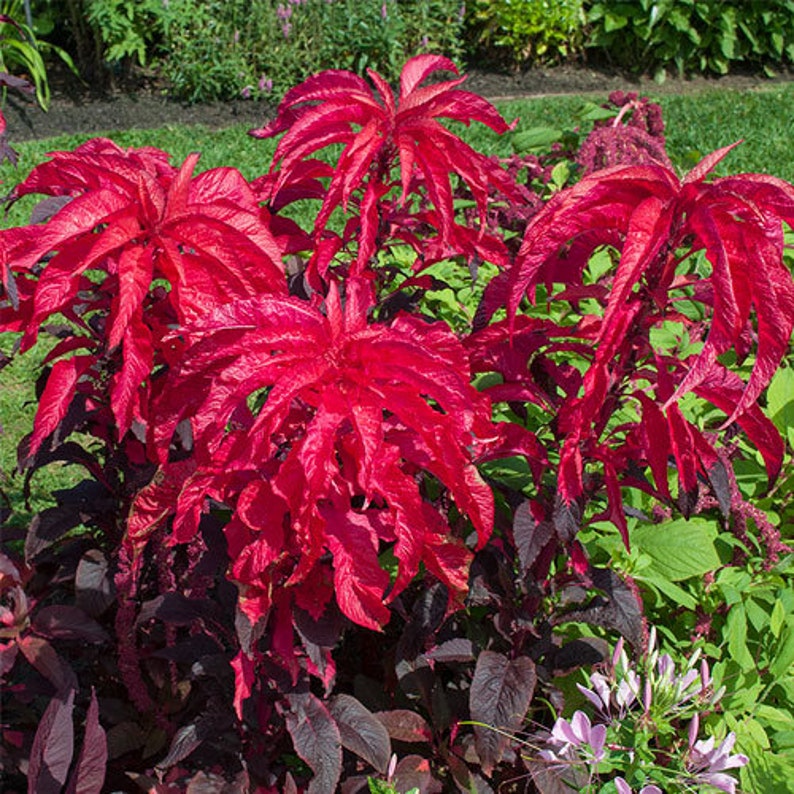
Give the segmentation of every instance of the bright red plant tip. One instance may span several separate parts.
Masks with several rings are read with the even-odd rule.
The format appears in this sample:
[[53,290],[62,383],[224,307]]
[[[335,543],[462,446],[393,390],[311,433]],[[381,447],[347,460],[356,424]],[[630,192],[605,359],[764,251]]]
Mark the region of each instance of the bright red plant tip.
[[[357,266],[360,273],[375,253],[380,218],[379,208],[386,195],[400,189],[399,206],[405,202],[409,194],[421,189],[437,211],[441,241],[455,250],[453,191],[451,175],[457,175],[471,191],[479,213],[481,232],[484,226],[486,203],[490,189],[499,189],[508,197],[518,198],[520,192],[497,163],[476,152],[437,121],[446,118],[468,124],[475,120],[502,134],[510,128],[491,104],[474,94],[458,89],[464,77],[420,88],[420,84],[437,70],[458,71],[452,62],[440,56],[421,55],[410,60],[403,70],[398,97],[377,73],[369,72],[375,91],[362,78],[345,71],[328,71],[314,76],[285,95],[275,120],[250,134],[264,139],[284,132],[275,152],[272,194],[277,201],[282,190],[292,191],[302,182],[305,158],[334,143],[344,145],[315,224],[316,234],[323,230],[336,207],[347,209],[355,194],[360,202],[361,228]],[[397,176],[391,175],[396,166],[400,170]]]
[[235,169],[221,168],[193,175],[199,155],[190,155],[180,169],[172,168],[165,153],[152,149],[124,151],[110,141],[93,140],[71,152],[56,152],[15,189],[15,197],[38,192],[67,198],[46,223],[2,231],[5,270],[27,279],[39,262],[47,261],[35,279],[30,316],[22,344],[23,350],[34,343],[41,324],[56,313],[68,313],[85,284],[85,274],[92,273],[91,290],[103,297],[95,308],[103,313],[104,341],[92,358],[57,362],[51,387],[46,390],[34,433],[32,453],[63,417],[68,404],[58,395],[67,381],[73,388],[80,373],[85,373],[98,354],[121,347],[123,355],[121,370],[113,378],[111,401],[121,436],[142,413],[137,404],[139,391],[153,369],[155,340],[151,312],[144,312],[158,282],[170,284],[163,296],[181,323],[229,300],[263,293],[286,294],[286,283],[279,249],[249,185]]
[[732,147],[728,147],[707,158],[681,183],[670,170],[660,165],[610,168],[597,172],[555,197],[530,224],[510,278],[509,313],[513,317],[524,294],[534,295],[538,283],[552,284],[565,248],[583,241],[586,255],[579,259],[582,265],[600,245],[614,245],[622,252],[597,342],[603,360],[612,359],[625,336],[619,329],[628,314],[638,309],[646,294],[663,303],[677,273],[677,259],[682,251],[703,251],[712,269],[708,282],[712,289],[711,326],[703,352],[675,391],[675,400],[706,377],[713,361],[736,344],[754,314],[757,319],[757,358],[750,379],[727,422],[733,421],[757,399],[779,365],[794,328],[794,285],[783,259],[782,223],[794,221],[794,188],[778,179],[754,175],[703,181],[710,170]]

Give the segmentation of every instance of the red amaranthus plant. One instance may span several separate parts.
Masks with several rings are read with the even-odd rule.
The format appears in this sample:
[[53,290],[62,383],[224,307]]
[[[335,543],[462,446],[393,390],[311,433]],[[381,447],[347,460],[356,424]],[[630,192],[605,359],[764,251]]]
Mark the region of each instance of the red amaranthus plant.
[[[362,790],[367,770],[387,774],[393,739],[425,748],[398,760],[394,780],[426,789],[485,790],[526,770],[500,734],[458,729],[466,718],[518,732],[539,684],[557,670],[601,658],[590,647],[553,640],[552,626],[566,620],[591,621],[643,645],[642,615],[635,586],[589,561],[576,536],[588,524],[607,517],[630,543],[628,516],[638,498],[689,515],[715,500],[727,520],[742,507],[731,468],[739,430],[761,454],[771,481],[780,470],[784,444],[758,402],[787,348],[794,323],[794,285],[782,259],[784,224],[794,224],[794,187],[764,175],[709,178],[724,149],[680,179],[663,157],[594,171],[544,205],[501,166],[466,146],[438,120],[479,121],[500,133],[509,127],[489,103],[458,88],[463,78],[423,86],[434,71],[455,69],[447,59],[422,55],[406,64],[397,97],[380,77],[328,71],[291,90],[260,138],[283,133],[270,172],[250,185],[232,168],[196,174],[197,154],[176,169],[158,149],[123,150],[102,139],[51,157],[14,191],[47,195],[31,225],[3,232],[3,329],[20,332],[27,350],[46,321],[63,320],[40,387],[39,411],[21,457],[29,474],[55,460],[79,463],[91,476],[36,518],[26,533],[24,562],[5,558],[0,590],[21,603],[27,569],[59,570],[57,605],[9,608],[0,672],[10,678],[34,669],[38,688],[62,701],[32,738],[14,735],[9,767],[67,780],[68,767],[44,751],[76,707],[89,710],[91,738],[113,723],[108,779],[123,789],[130,767],[144,786],[234,785],[256,791]],[[420,271],[444,259],[474,272],[483,261],[497,267],[471,327],[463,332],[424,312],[438,279]],[[128,691],[132,707],[103,715],[74,672],[93,659],[100,689]],[[539,609],[543,598],[573,582],[600,592],[593,602],[565,615]],[[491,210],[512,203],[523,224],[520,248],[507,244]],[[304,231],[279,213],[294,200],[320,201],[315,227]],[[288,279],[281,260],[305,252],[305,268]],[[414,252],[415,264],[402,269],[392,251],[402,244]],[[344,148],[333,166],[314,157],[332,143]],[[694,405],[710,404],[722,415],[707,421]],[[64,638],[91,642],[91,653],[61,644]],[[157,751],[160,783],[144,775]],[[24,722],[27,705],[13,701],[11,713]],[[292,747],[308,767],[284,761]],[[80,447],[75,430],[101,442]],[[202,769],[188,767],[201,745]],[[753,360],[744,378],[735,362]],[[510,475],[493,462],[510,457]],[[81,523],[95,533],[69,535]]]

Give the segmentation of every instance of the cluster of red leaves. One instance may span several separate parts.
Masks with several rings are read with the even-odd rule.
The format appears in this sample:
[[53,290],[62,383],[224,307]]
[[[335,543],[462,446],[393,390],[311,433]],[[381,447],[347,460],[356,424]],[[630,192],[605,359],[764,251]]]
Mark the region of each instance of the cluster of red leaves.
[[[596,170],[537,210],[537,202],[495,162],[467,147],[438,120],[479,121],[500,133],[509,127],[489,103],[458,88],[463,78],[421,86],[434,71],[455,69],[444,57],[419,56],[405,66],[398,96],[373,72],[372,84],[348,72],[325,72],[287,93],[274,120],[254,135],[282,134],[270,173],[250,185],[234,168],[214,169],[194,177],[198,154],[177,168],[157,149],[123,151],[107,140],[92,141],[36,167],[14,195],[48,194],[31,225],[0,234],[6,301],[0,309],[0,329],[22,332],[22,349],[31,347],[44,323],[63,316],[72,329],[53,349],[27,455],[56,450],[70,430],[69,413],[76,399],[106,411],[91,431],[112,445],[135,435],[154,476],[125,506],[125,549],[135,564],[166,530],[171,545],[200,543],[200,523],[209,511],[225,516],[224,533],[247,635],[234,661],[237,715],[255,687],[263,655],[253,637],[269,632],[268,651],[297,680],[300,668],[332,684],[331,642],[319,656],[300,658],[294,644],[298,613],[317,621],[336,604],[351,622],[375,630],[390,622],[390,605],[423,569],[446,585],[448,610],[463,602],[472,554],[487,543],[494,527],[494,491],[508,491],[502,482],[486,484],[475,465],[502,456],[521,456],[528,461],[534,495],[528,505],[517,491],[503,495],[523,571],[542,581],[560,547],[570,550],[577,573],[590,570],[575,537],[583,523],[606,515],[629,541],[623,491],[634,487],[689,514],[705,488],[727,513],[732,509],[724,430],[736,424],[762,454],[771,480],[782,466],[783,441],[757,403],[787,349],[794,322],[794,284],[783,260],[783,224],[794,225],[794,187],[758,174],[710,180],[709,173],[728,149],[708,157],[682,180],[664,160]],[[472,332],[460,338],[445,323],[385,306],[415,306],[432,281],[419,271],[441,258],[497,264],[502,272],[488,285]],[[402,284],[403,304],[383,293],[377,254],[398,241],[416,251],[416,263]],[[486,220],[493,201],[532,205],[516,257]],[[305,233],[277,214],[293,201],[313,198],[322,202],[313,231]],[[722,425],[700,426],[680,403],[691,392],[724,414]],[[654,344],[654,331],[672,323],[683,328],[680,346]],[[336,784],[339,763],[323,766],[319,755],[306,758],[319,780]],[[305,269],[288,283],[282,259],[306,251]],[[756,359],[746,383],[726,362],[752,354]],[[315,698],[288,712],[332,720]],[[314,157],[332,143],[345,147],[334,167]],[[510,405],[515,422],[493,422],[492,405]],[[495,385],[479,393],[471,377],[485,373]],[[332,213],[348,214],[342,233],[333,232]],[[459,196],[474,204],[474,218],[456,209]],[[492,747],[483,762],[489,771],[501,755]],[[295,717],[288,730],[297,737],[303,717]],[[545,420],[531,424],[529,407]],[[673,498],[671,463],[678,476]]]

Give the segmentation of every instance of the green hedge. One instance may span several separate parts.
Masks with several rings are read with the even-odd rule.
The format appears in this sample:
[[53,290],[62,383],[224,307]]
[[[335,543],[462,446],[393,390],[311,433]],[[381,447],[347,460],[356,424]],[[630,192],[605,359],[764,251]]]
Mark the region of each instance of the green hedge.
[[703,73],[725,74],[738,63],[771,70],[794,60],[794,0],[624,0],[620,3],[613,0],[588,0],[585,4],[588,30],[587,47],[615,64],[637,71],[651,71],[661,75],[672,70],[680,74]]

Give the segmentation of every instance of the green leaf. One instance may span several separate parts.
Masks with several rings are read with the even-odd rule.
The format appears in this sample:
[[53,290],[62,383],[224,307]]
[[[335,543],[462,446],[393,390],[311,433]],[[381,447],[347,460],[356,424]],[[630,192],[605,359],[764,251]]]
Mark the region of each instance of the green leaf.
[[770,417],[780,432],[785,434],[794,428],[794,369],[790,368],[779,369],[773,378],[768,388],[767,395],[767,406]]
[[562,189],[566,185],[571,174],[571,170],[569,162],[567,160],[563,160],[555,165],[551,174],[551,183],[558,189]]
[[727,617],[725,627],[725,635],[728,641],[728,650],[731,657],[742,670],[751,670],[755,665],[754,660],[747,647],[747,626],[746,613],[743,605],[737,604],[730,608]]
[[790,624],[784,630],[774,659],[769,668],[770,674],[776,678],[790,674],[794,663],[794,631]]
[[714,543],[718,533],[712,522],[693,519],[689,521],[677,520],[661,525],[639,525],[631,534],[631,544],[653,559],[652,571],[674,582],[702,575],[720,567],[721,562]]
[[640,574],[636,574],[634,578],[655,587],[663,594],[677,605],[692,611],[696,610],[698,604],[694,597],[685,590],[662,576],[644,576]]
[[604,30],[608,33],[621,29],[627,25],[628,21],[627,17],[617,15],[607,12],[604,17]]
[[770,618],[769,625],[770,630],[775,638],[779,638],[786,616],[785,608],[783,605],[782,601],[778,598],[775,602]]
[[597,121],[610,119],[617,117],[617,110],[605,108],[593,102],[589,101],[583,107],[576,117],[582,121]]
[[559,129],[547,127],[536,127],[515,134],[512,138],[512,145],[514,150],[518,153],[545,151],[553,144],[561,140],[564,135],[564,131]]

